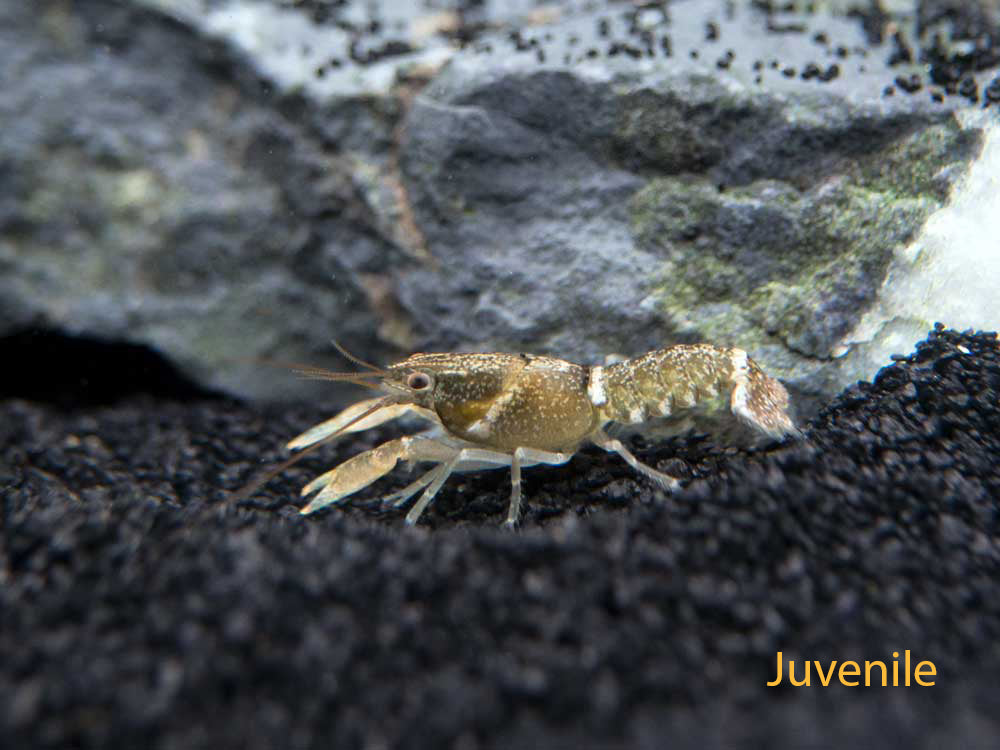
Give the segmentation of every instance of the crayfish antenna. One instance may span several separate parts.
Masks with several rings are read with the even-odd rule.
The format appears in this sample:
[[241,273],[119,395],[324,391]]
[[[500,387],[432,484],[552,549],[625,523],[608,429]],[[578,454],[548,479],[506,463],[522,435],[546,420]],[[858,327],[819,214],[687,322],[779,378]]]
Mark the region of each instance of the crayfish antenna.
[[350,361],[363,367],[368,369],[381,376],[389,374],[386,370],[363,360],[351,353],[334,338],[330,341],[340,354]]
[[392,397],[386,397],[378,400],[368,408],[342,425],[335,431],[312,444],[302,449],[294,455],[274,468],[268,470],[231,495],[229,499],[234,502],[240,502],[246,499],[277,476],[317,449],[341,435],[355,424],[392,403]]
[[280,474],[323,445],[330,441],[338,435],[334,434],[297,453],[277,466],[264,472],[239,490],[229,495],[229,501],[236,503],[244,501]]

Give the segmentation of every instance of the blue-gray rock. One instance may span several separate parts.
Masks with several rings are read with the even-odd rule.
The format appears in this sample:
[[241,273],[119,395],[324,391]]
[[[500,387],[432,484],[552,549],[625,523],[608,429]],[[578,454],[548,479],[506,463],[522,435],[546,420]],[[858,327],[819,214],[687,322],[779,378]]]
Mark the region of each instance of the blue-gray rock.
[[[892,346],[907,350],[939,316],[952,326],[996,326],[1000,312],[985,286],[961,278],[990,232],[991,193],[968,175],[987,174],[996,124],[971,108],[990,102],[996,63],[988,47],[967,54],[961,16],[934,14],[923,4],[920,19],[903,9],[854,17],[835,2],[812,14],[765,13],[752,4],[678,2],[658,7],[476,3],[435,14],[411,3],[290,3],[273,0],[141,0],[77,4],[0,2],[0,65],[9,72],[0,99],[6,130],[1,146],[0,333],[36,326],[150,345],[205,384],[264,399],[306,394],[305,384],[247,359],[302,360],[337,366],[328,342],[334,336],[366,358],[385,362],[411,349],[502,349],[550,353],[589,362],[695,339],[743,346],[808,400],[821,399],[885,363]],[[947,22],[957,31],[945,50],[928,35]],[[973,28],[996,20],[979,5]]]

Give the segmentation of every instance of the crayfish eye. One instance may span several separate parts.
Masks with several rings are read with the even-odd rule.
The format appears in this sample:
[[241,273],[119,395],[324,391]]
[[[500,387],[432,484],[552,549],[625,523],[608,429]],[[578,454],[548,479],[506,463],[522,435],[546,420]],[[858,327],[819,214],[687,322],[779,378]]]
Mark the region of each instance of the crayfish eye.
[[414,372],[409,375],[406,382],[408,387],[414,390],[423,390],[429,387],[431,382],[429,377],[427,374],[420,372]]

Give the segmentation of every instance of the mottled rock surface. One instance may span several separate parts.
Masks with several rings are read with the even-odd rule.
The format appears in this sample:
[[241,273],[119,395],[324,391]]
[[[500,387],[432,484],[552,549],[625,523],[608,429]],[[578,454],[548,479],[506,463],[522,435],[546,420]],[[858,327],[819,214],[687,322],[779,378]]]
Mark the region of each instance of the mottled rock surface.
[[[351,169],[338,155],[334,134],[317,132],[295,114],[293,101],[268,97],[268,86],[229,50],[154,12],[115,2],[62,3],[6,1],[0,4],[0,54],[15,86],[5,86],[0,105],[6,126],[0,162],[5,188],[0,199],[0,305],[5,333],[31,326],[153,346],[201,381],[280,397],[291,381],[283,372],[255,367],[241,386],[239,359],[260,355],[300,358],[335,335],[351,343],[358,335],[374,341],[374,319],[359,281],[366,274],[376,278],[392,256],[390,246],[373,231]],[[357,101],[338,111],[342,126],[366,131],[370,152],[385,148],[375,116]],[[374,345],[367,353],[380,357],[385,350]]]
[[152,346],[201,383],[240,395],[280,399],[308,388],[248,358],[329,363],[332,336],[367,358],[385,362],[413,349],[524,350],[595,362],[610,353],[635,354],[682,340],[744,346],[813,407],[858,377],[868,377],[890,352],[909,349],[935,319],[960,327],[1000,325],[997,302],[982,285],[963,287],[961,269],[987,262],[998,198],[968,175],[996,171],[997,21],[996,3],[817,3],[790,11],[771,3],[677,2],[639,7],[614,3],[467,2],[439,8],[419,4],[266,0],[1,1],[0,64],[9,74],[0,96],[6,128],[0,149],[0,335],[35,328]]
[[[153,392],[116,401],[75,384],[70,370],[49,374],[52,393],[0,401],[0,743],[3,747],[256,748],[773,747],[990,748],[1000,730],[996,682],[1000,667],[1000,469],[1000,347],[994,335],[939,331],[869,382],[847,389],[806,426],[806,440],[752,454],[720,449],[697,437],[635,447],[643,460],[693,479],[680,494],[665,499],[608,454],[586,450],[565,466],[526,470],[527,514],[517,534],[500,529],[509,486],[502,471],[465,476],[448,483],[417,529],[402,528],[399,515],[364,500],[304,519],[295,512],[296,489],[312,473],[392,434],[389,429],[354,437],[276,480],[250,504],[227,506],[225,492],[277,455],[280,443],[321,416],[307,403],[261,412],[221,399],[198,399],[161,372]],[[937,666],[937,685],[925,688],[768,688],[778,650],[794,660],[885,659],[906,649]],[[123,369],[149,362],[133,351],[114,360]],[[76,392],[76,406],[52,406],[51,397]]]

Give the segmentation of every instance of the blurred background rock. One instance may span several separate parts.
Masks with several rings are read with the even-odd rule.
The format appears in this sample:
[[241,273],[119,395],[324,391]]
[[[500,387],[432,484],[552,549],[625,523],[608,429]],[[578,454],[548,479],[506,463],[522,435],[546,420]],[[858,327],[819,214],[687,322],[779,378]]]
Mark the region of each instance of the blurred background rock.
[[[996,133],[1000,16],[996,2],[524,2],[377,2],[265,0],[0,1],[0,270],[0,335],[28,343],[34,333],[149,347],[198,385],[260,400],[306,397],[316,386],[250,360],[261,358],[345,367],[328,342],[334,337],[365,358],[385,363],[414,350],[507,350],[554,354],[587,363],[691,340],[743,347],[791,386],[806,411],[858,378],[869,378],[896,352],[909,352],[937,319],[952,327],[997,328],[1000,317],[996,295],[1000,160]],[[344,397],[324,383],[324,399]]]

